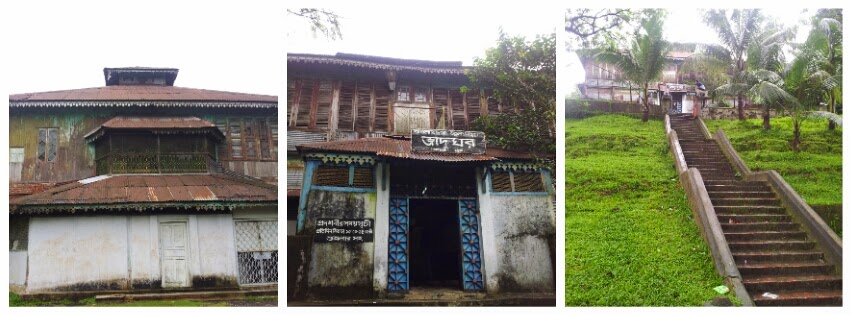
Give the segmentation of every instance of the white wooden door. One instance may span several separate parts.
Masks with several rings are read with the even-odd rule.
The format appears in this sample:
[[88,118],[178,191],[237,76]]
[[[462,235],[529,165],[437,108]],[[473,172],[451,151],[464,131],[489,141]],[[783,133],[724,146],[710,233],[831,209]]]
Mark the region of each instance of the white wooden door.
[[162,275],[162,288],[186,287],[190,286],[188,266],[187,226],[186,222],[169,222],[160,224],[161,257]]

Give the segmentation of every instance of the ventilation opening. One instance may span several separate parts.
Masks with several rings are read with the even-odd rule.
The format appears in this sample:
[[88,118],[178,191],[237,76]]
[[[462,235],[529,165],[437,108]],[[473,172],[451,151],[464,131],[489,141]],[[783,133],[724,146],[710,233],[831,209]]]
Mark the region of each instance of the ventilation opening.
[[510,172],[492,172],[492,190],[495,192],[512,192],[511,182],[510,177]]
[[514,180],[515,192],[541,192],[545,191],[540,173],[518,173],[514,172]]
[[460,274],[461,276],[460,235],[458,216],[458,200],[422,199],[411,199],[409,207],[410,215],[410,240],[409,244],[410,274],[411,287],[436,287],[461,289]]
[[316,168],[313,177],[312,185],[325,186],[348,187],[349,166],[339,166],[321,165]]

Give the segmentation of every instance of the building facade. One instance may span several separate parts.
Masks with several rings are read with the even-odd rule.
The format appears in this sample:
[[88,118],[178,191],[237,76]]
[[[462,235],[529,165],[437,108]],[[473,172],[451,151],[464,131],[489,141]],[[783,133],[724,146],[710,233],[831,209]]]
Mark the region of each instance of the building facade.
[[[697,102],[703,102],[706,97],[706,90],[699,85],[686,83],[694,81],[695,74],[682,74],[679,69],[685,61],[694,54],[695,44],[681,44],[676,46],[674,50],[667,55],[669,66],[664,70],[660,81],[650,84],[648,91],[650,104],[660,106],[665,105],[669,112],[676,113],[692,113],[694,106]],[[579,51],[578,55],[585,72],[585,80],[578,85],[583,98],[639,103],[643,101],[641,86],[626,79],[616,66],[594,60],[593,55],[587,51]]]
[[460,62],[439,62],[344,54],[326,55],[288,54],[287,97],[288,205],[295,204],[288,214],[288,272],[290,297],[325,298],[369,298],[404,295],[412,290],[438,288],[494,294],[505,292],[554,292],[554,195],[550,170],[540,167],[532,153],[506,151],[486,146],[486,135],[469,130],[472,122],[481,116],[513,113],[521,109],[495,100],[488,89],[472,90]]
[[105,87],[10,95],[10,287],[15,291],[29,293],[77,291],[232,288],[250,285],[277,284],[277,97],[176,87],[177,68],[104,68]]

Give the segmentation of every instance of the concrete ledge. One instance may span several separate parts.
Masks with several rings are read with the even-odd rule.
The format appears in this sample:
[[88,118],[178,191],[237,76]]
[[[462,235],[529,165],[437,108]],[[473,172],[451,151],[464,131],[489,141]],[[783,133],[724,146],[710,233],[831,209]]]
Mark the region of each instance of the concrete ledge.
[[691,168],[679,175],[680,180],[687,195],[690,206],[695,215],[695,220],[710,250],[716,270],[733,290],[737,297],[741,301],[743,306],[753,306],[753,302],[741,281],[741,276],[731,252],[711,201],[705,187],[699,170]]
[[664,121],[665,125],[666,132],[668,139],[671,152],[673,156],[675,162],[675,166],[677,174],[681,174],[687,170],[687,165],[684,158],[684,154],[680,145],[679,142],[677,133],[671,128],[670,123],[670,119],[669,115],[665,115]]
[[94,299],[98,302],[120,302],[131,301],[154,300],[224,300],[244,298],[250,296],[278,296],[277,289],[274,290],[231,291],[209,291],[187,292],[159,293],[140,293],[118,294],[97,295]]
[[725,155],[732,164],[736,171],[740,174],[745,178],[751,173],[751,171],[744,161],[738,154],[727,137],[723,130],[720,127],[716,132],[714,138]]
[[21,300],[60,300],[65,299],[78,300],[93,297],[104,296],[126,296],[149,295],[151,296],[158,295],[164,296],[173,295],[177,296],[182,295],[201,295],[220,292],[229,292],[228,294],[235,292],[239,292],[245,296],[277,295],[277,285],[265,285],[261,286],[249,286],[237,289],[220,289],[216,291],[194,289],[190,288],[186,289],[182,289],[130,290],[104,291],[70,291],[20,294]]
[[825,258],[836,266],[836,274],[842,275],[842,240],[806,202],[775,170],[751,173],[747,177],[747,181],[767,181],[778,195],[785,206],[790,209],[792,214],[808,233],[814,239],[825,254]]
[[701,117],[698,117],[699,126],[701,127],[701,131],[702,131],[706,139],[713,139],[711,133]]

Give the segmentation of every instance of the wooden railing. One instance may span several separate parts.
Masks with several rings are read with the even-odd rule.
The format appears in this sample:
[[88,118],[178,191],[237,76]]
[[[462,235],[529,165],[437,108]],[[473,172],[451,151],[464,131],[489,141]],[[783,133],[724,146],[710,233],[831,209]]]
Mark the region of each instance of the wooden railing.
[[112,153],[95,159],[97,175],[110,174],[145,174],[168,173],[207,173],[209,170],[209,165],[215,158],[208,153],[204,152],[176,152],[172,153],[163,153],[159,154],[153,153],[148,154],[144,153]]

